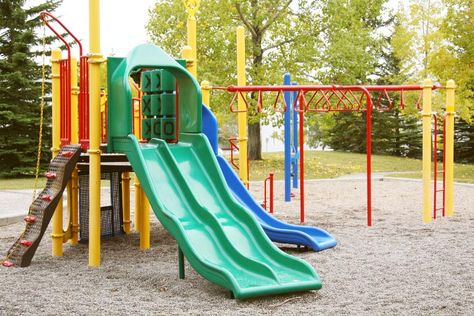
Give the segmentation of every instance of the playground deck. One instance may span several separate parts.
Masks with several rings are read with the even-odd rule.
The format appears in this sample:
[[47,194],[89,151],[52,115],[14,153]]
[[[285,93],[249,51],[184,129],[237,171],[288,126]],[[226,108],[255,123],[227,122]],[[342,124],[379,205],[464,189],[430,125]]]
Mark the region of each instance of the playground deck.
[[[452,219],[439,219],[429,224],[423,224],[421,217],[421,182],[384,179],[374,182],[374,227],[366,227],[365,216],[364,181],[355,180],[316,180],[307,182],[307,199],[312,201],[307,213],[306,224],[320,226],[330,231],[338,239],[338,247],[318,253],[297,251],[293,246],[284,246],[284,250],[307,261],[317,270],[323,281],[323,288],[319,291],[264,297],[242,301],[229,299],[227,291],[206,281],[186,264],[187,272],[185,282],[178,279],[176,243],[152,216],[152,249],[143,253],[139,249],[139,240],[136,234],[102,241],[102,266],[98,269],[88,269],[87,246],[82,244],[75,247],[65,246],[63,258],[51,258],[51,241],[47,232],[30,267],[25,269],[12,269],[0,268],[0,276],[4,285],[0,291],[0,310],[2,314],[53,314],[71,312],[86,314],[102,313],[115,314],[141,313],[156,314],[212,313],[219,314],[367,314],[467,314],[474,309],[474,276],[472,270],[474,259],[472,252],[474,213],[474,186],[457,184],[455,200],[456,212]],[[275,202],[275,216],[289,222],[298,223],[298,198],[291,204],[286,204],[279,200]],[[21,231],[23,223],[0,227],[0,252],[5,253]],[[262,196],[261,187],[260,183],[250,186],[258,198]],[[276,182],[276,196],[282,198],[283,182]]]

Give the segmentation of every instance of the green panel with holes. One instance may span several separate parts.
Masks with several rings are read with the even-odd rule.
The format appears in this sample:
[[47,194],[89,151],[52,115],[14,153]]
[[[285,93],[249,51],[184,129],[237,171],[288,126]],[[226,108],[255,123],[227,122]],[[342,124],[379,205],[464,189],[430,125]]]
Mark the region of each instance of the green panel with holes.
[[149,96],[151,96],[151,115],[155,116],[159,116],[161,113],[162,109],[161,102],[162,104],[161,95],[159,94],[154,94]]
[[153,118],[151,123],[152,125],[151,139],[152,138],[161,138],[161,119],[157,118]]
[[149,139],[151,138],[152,130],[152,119],[150,119],[146,118],[142,120],[142,137],[145,139]]
[[145,71],[141,73],[141,91],[147,93],[152,92],[152,84],[151,71]]
[[165,140],[171,140],[176,138],[175,132],[176,120],[175,118],[162,118],[161,121],[161,138]]
[[176,112],[176,95],[172,93],[164,93],[162,94],[161,95],[161,106],[162,104],[161,111],[161,115],[164,116],[170,117],[171,116],[175,116]]
[[151,95],[143,95],[142,98],[142,115],[145,116],[151,116],[152,114],[151,99]]
[[156,70],[151,71],[151,91],[154,92],[170,92],[175,90],[176,88],[176,82],[175,78],[170,72],[160,69]]

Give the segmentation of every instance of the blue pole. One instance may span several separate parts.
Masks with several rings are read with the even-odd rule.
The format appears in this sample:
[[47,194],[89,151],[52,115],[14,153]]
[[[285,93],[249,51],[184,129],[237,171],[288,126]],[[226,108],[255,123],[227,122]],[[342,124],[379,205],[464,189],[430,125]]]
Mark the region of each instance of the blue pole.
[[[293,110],[293,122],[292,120],[293,126],[293,139],[294,157],[292,161],[293,179],[293,188],[298,188],[298,163],[299,159],[298,138],[298,114],[294,107]],[[297,91],[293,92],[293,102],[298,102],[298,100],[296,100],[297,95]],[[291,84],[295,86],[298,84],[295,82]]]
[[[285,202],[291,201],[291,143],[290,145],[291,139],[291,92],[284,92],[284,96],[285,100],[287,106],[284,115],[284,169],[285,173],[284,177],[285,193]],[[291,85],[291,78],[290,74],[286,73],[283,79],[283,85]]]

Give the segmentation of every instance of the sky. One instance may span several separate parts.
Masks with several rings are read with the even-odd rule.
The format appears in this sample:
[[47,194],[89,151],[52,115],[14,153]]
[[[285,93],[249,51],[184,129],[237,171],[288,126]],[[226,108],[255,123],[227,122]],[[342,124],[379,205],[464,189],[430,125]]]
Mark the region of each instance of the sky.
[[[148,19],[148,11],[156,1],[154,0],[100,0],[101,36],[101,51],[104,56],[108,56],[112,54],[116,56],[126,56],[134,46],[147,42],[148,38],[145,29],[145,25]],[[89,35],[88,20],[88,14],[89,0],[64,0],[61,5],[53,14],[60,19],[63,24],[71,30],[82,42],[85,52],[89,52],[89,46],[88,39]],[[33,0],[29,2],[35,3],[39,1]]]

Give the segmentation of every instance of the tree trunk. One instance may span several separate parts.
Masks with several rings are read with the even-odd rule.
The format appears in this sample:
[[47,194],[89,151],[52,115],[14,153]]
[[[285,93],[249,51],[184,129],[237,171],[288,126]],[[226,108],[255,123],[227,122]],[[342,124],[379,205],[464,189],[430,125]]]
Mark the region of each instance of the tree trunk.
[[[248,160],[262,160],[261,147],[260,120],[256,122],[254,121],[248,124]],[[261,67],[263,63],[263,56],[262,43],[263,35],[260,31],[258,27],[255,27],[256,33],[252,38],[253,57],[252,66],[252,71],[257,72]],[[252,99],[256,99],[257,97],[256,93],[252,93]],[[253,79],[258,77],[257,73],[252,74]],[[251,115],[251,111],[249,114]]]
[[251,160],[262,160],[261,149],[260,123],[254,123],[248,125],[248,159]]

